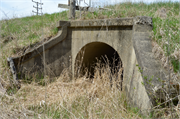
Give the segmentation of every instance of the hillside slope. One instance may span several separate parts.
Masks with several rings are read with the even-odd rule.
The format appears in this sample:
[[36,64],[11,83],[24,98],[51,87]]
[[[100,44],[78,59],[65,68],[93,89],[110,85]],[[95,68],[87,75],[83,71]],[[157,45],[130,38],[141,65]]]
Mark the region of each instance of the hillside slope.
[[[143,118],[143,116],[139,114],[139,110],[130,106],[124,98],[124,95],[115,88],[109,89],[109,84],[104,79],[108,79],[107,73],[101,75],[97,72],[93,83],[90,83],[89,80],[84,77],[75,81],[70,81],[65,69],[64,73],[52,83],[48,83],[43,79],[37,82],[36,79],[28,80],[22,80],[22,85],[20,91],[13,87],[11,72],[7,64],[7,58],[10,56],[14,56],[23,54],[29,49],[38,45],[40,41],[47,40],[57,34],[56,23],[60,20],[68,20],[68,11],[64,11],[60,13],[48,14],[41,16],[36,16],[21,18],[16,18],[8,20],[4,20],[0,21],[0,46],[1,50],[0,57],[0,84],[6,89],[7,95],[0,95],[0,111],[1,109],[0,115],[3,115],[6,119],[7,117],[16,118],[20,117],[22,118],[29,117],[52,118],[120,118],[118,117],[127,118],[134,118],[136,117]],[[99,11],[92,13],[85,12],[80,16],[78,11],[76,20],[99,19],[121,18],[125,17],[146,16],[153,17],[153,24],[154,28],[152,33],[153,49],[155,56],[161,60],[164,68],[170,71],[172,80],[179,81],[178,72],[180,72],[180,20],[179,3],[159,3],[149,4],[139,3],[135,4],[129,3],[118,4],[113,6],[106,6],[112,10],[110,11]],[[172,110],[168,109],[159,109],[158,114],[150,115],[150,117],[168,117]],[[178,112],[175,116],[180,116]],[[75,90],[75,93],[71,92]]]

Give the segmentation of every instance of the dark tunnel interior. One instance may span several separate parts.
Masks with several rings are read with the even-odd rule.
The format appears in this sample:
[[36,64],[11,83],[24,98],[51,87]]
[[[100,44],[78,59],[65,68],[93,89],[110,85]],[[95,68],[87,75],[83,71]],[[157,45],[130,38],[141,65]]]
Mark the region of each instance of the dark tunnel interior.
[[76,57],[75,64],[75,72],[76,78],[78,74],[78,76],[82,76],[86,74],[88,74],[89,77],[93,78],[94,76],[95,68],[97,65],[97,63],[100,63],[102,65],[108,65],[110,67],[112,75],[115,71],[119,70],[122,66],[122,62],[117,52],[110,46],[104,43],[100,42],[94,42],[86,45],[81,49]]

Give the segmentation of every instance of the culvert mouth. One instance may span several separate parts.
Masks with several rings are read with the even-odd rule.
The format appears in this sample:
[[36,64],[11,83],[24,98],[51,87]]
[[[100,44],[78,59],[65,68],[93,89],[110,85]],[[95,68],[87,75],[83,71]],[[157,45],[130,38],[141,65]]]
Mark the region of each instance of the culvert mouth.
[[[104,67],[109,67],[109,73],[112,75],[118,72],[123,65],[119,55],[117,51],[115,49],[108,45],[104,43],[100,42],[94,42],[86,45],[80,50],[76,57],[75,62],[75,71],[74,73],[76,78],[79,77],[81,77],[85,75],[91,78],[94,78],[95,70],[96,72],[96,67],[100,68],[101,67],[106,66]],[[121,76],[123,79],[123,70]]]

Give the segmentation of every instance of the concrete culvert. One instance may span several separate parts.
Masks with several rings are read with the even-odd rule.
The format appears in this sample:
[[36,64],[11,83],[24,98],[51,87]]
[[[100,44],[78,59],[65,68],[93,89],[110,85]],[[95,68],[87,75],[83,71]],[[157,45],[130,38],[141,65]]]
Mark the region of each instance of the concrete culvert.
[[[109,75],[115,75],[113,74],[118,73],[119,70],[122,66],[122,62],[119,55],[118,55],[117,51],[116,51],[110,46],[104,43],[100,42],[94,42],[86,45],[80,50],[76,57],[75,64],[75,77],[80,77],[86,75],[91,78],[94,78],[95,68],[96,67],[100,68],[104,66],[108,66],[110,70],[109,71]],[[123,74],[120,75],[122,75],[121,77],[123,78]]]

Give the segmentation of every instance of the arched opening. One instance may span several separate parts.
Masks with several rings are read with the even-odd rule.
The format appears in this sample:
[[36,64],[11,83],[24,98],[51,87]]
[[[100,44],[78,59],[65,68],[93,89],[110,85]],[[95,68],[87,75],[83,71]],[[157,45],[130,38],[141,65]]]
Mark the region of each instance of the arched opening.
[[[106,65],[108,65],[110,69],[110,73],[113,74],[114,74],[119,71],[120,67],[121,69],[123,65],[119,55],[117,51],[113,48],[110,46],[104,43],[100,42],[93,42],[84,46],[79,52],[76,57],[75,62],[75,73],[74,71],[75,77],[80,77],[85,75],[85,74],[91,78],[95,77],[94,76],[95,70],[95,68],[100,62],[101,66]],[[123,72],[122,70],[121,78],[123,79]]]

